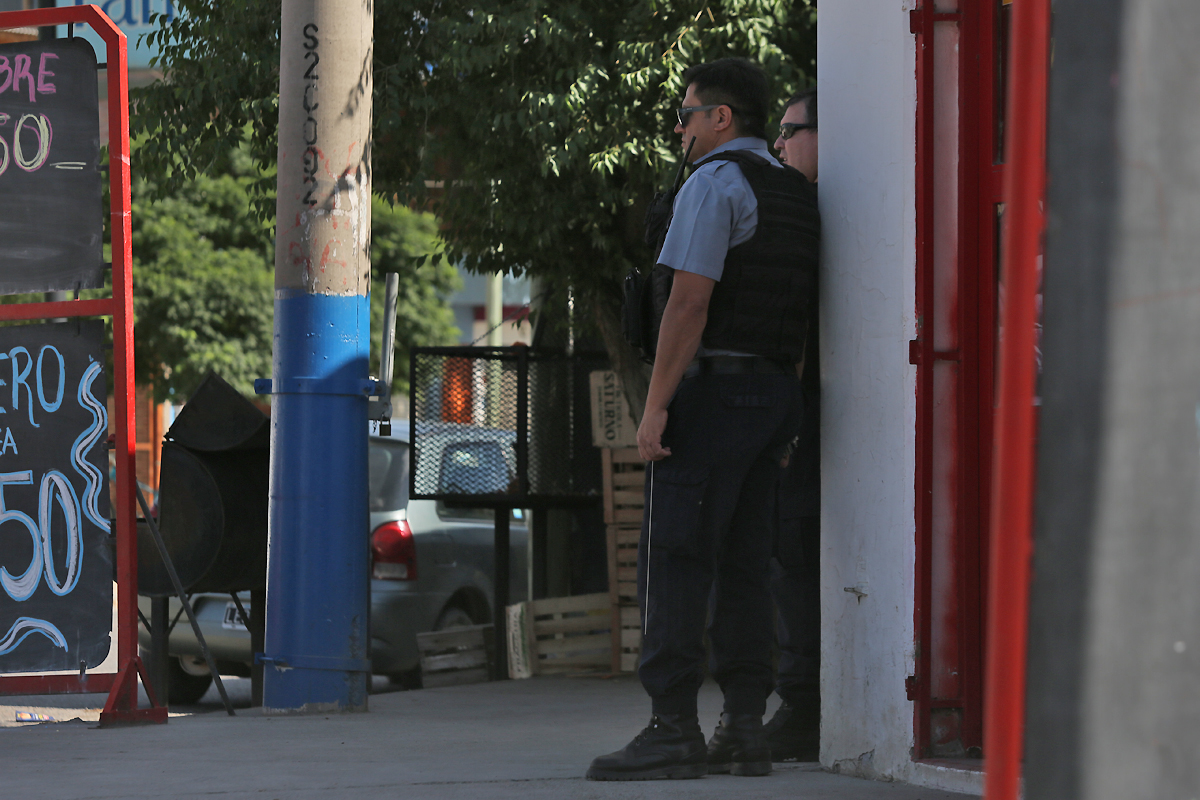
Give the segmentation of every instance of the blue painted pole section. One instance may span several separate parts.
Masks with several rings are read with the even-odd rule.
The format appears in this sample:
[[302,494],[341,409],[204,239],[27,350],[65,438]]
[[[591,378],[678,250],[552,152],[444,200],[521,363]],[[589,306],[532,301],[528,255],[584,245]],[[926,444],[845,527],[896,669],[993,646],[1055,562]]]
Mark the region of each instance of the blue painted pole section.
[[270,477],[268,566],[263,663],[263,706],[267,714],[366,710],[369,678],[369,519],[367,505],[367,413],[370,273],[372,0],[286,0],[281,7],[280,99]]
[[[366,423],[367,401],[364,394],[324,393],[350,391],[368,376],[369,298],[361,295],[339,296],[280,291],[275,301],[275,352],[272,433],[271,510],[263,704],[268,710],[322,710],[366,708],[369,661],[368,601],[369,595]],[[287,393],[288,378],[307,378],[308,392]]]

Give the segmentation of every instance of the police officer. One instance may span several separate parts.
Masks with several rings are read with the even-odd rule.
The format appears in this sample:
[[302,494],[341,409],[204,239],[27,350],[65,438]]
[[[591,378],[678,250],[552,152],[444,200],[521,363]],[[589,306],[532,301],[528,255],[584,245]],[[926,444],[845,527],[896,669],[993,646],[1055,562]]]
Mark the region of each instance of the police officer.
[[[809,335],[802,381],[805,399],[804,422],[780,483],[777,534],[771,573],[771,592],[776,604],[779,656],[776,690],[783,702],[764,728],[774,761],[797,759],[810,762],[818,757],[820,715],[819,674],[820,619],[819,606],[820,484],[818,355],[815,317]],[[816,89],[811,89],[788,99],[774,146],[780,161],[801,171],[814,185],[817,180],[818,141]]]
[[[655,293],[658,330],[654,367],[638,438],[639,452],[648,462],[638,573],[643,635],[639,676],[653,704],[650,724],[622,750],[595,759],[587,773],[590,779],[626,780],[697,777],[712,772],[765,776],[772,766],[762,727],[766,699],[773,686],[770,659],[772,620],[768,579],[781,455],[799,428],[804,404],[798,373],[813,310],[819,227],[814,188],[798,171],[782,167],[767,150],[768,84],[762,70],[745,59],[728,58],[692,67],[684,73],[685,93],[676,128],[697,168],[679,192],[654,274],[665,291]],[[712,649],[711,671],[724,693],[724,712],[710,743],[706,743],[697,718],[697,694],[703,679],[704,637],[710,592],[714,599],[709,632]]]

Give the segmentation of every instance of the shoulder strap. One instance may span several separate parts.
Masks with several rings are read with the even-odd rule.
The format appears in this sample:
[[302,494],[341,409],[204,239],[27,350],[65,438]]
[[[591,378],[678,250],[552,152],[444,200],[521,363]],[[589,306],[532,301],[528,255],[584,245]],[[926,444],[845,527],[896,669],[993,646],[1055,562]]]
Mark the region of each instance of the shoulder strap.
[[752,151],[746,150],[730,150],[707,156],[694,166],[698,166],[717,160],[733,161],[742,164],[749,164],[757,166],[767,166],[771,164],[760,155]]

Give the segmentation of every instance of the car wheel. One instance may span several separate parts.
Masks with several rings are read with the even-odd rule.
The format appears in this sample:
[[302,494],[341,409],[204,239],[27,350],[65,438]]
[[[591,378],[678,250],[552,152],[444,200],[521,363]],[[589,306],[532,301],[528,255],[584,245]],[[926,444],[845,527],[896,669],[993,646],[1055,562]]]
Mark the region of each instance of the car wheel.
[[167,667],[168,703],[188,705],[197,703],[212,684],[212,674],[195,675],[185,671],[177,658],[169,658]]
[[433,630],[438,631],[451,628],[468,627],[476,624],[467,611],[461,607],[453,605],[444,609],[438,617]]
[[389,674],[388,678],[391,684],[398,686],[406,690],[422,689],[422,673],[420,665],[418,665],[402,672]]

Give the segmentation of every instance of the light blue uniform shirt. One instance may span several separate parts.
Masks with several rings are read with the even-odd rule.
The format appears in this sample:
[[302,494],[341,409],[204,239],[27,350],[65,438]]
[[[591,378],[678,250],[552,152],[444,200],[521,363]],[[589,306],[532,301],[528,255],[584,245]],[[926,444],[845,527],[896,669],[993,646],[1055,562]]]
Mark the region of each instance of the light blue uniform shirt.
[[[672,218],[658,262],[664,266],[701,275],[719,282],[723,274],[724,264],[728,250],[751,239],[757,228],[757,198],[737,163],[723,160],[708,161],[703,162],[682,186],[674,201]],[[771,164],[782,167],[770,154],[765,140],[754,137],[739,137],[716,148],[704,158],[729,150],[748,150],[764,158]],[[728,350],[712,350],[700,345],[696,355],[700,357],[718,355],[751,355]]]
[[[703,162],[682,186],[674,201],[673,216],[658,262],[668,267],[701,275],[716,281],[721,281],[726,256],[729,249],[747,241],[754,235],[757,225],[757,199],[736,162],[719,160]],[[752,137],[739,137],[716,148],[704,158],[730,150],[748,150],[764,158],[772,165],[781,166],[770,154],[765,140]]]

